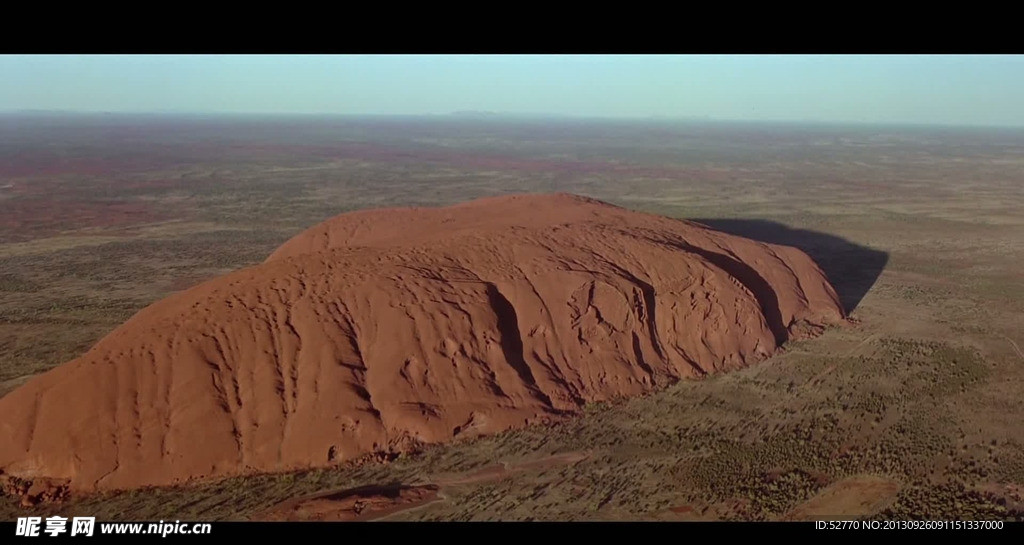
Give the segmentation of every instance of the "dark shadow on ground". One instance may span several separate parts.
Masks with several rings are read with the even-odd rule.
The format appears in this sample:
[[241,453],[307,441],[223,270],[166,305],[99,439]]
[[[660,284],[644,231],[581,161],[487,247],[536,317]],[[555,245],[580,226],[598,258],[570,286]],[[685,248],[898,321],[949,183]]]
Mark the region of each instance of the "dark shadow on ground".
[[837,236],[815,231],[791,228],[775,221],[751,219],[695,219],[691,220],[720,231],[764,242],[796,247],[808,254],[823,270],[834,287],[846,312],[852,312],[877,280],[888,261],[889,253],[859,245]]
[[382,485],[368,485],[320,494],[313,496],[318,499],[326,499],[336,501],[354,497],[363,498],[380,497],[394,500],[400,498],[403,492],[415,490],[424,490],[435,493],[438,487],[432,484],[416,486],[402,484],[397,482],[393,482]]

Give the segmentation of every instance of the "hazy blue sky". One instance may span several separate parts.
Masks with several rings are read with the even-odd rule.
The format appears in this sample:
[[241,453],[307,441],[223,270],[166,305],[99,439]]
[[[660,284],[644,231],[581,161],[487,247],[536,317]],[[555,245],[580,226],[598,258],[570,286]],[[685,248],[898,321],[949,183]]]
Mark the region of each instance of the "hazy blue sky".
[[28,109],[129,112],[270,112],[368,114],[443,114],[463,110],[615,117],[707,117],[715,119],[878,122],[1024,126],[1024,56],[371,56],[0,56],[0,111]]

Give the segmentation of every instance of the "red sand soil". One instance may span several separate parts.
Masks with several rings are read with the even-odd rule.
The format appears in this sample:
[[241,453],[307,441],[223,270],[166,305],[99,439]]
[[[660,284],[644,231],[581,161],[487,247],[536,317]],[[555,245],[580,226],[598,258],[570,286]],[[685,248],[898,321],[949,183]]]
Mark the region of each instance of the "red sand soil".
[[438,477],[431,484],[413,485],[402,485],[398,484],[362,487],[322,492],[286,500],[255,516],[253,520],[278,521],[367,521],[381,518],[446,499],[443,492],[448,487],[501,480],[525,471],[541,471],[566,465],[571,465],[586,459],[591,455],[587,452],[568,452],[515,463],[504,462],[466,473]]
[[541,471],[566,465],[572,465],[588,458],[591,453],[580,451],[546,456],[538,459],[523,461],[515,463],[505,462],[487,466],[467,473],[443,476],[434,479],[434,483],[442,487],[494,481],[503,479],[524,471]]
[[92,202],[76,200],[19,199],[21,200],[0,201],[0,230],[10,233],[10,238],[29,238],[50,235],[64,231],[88,228],[109,228],[128,227],[170,219],[171,215],[146,203],[136,202],[113,203],[109,202]]
[[313,496],[287,501],[256,517],[256,520],[269,521],[365,521],[372,520],[424,505],[439,500],[438,487],[434,485],[412,486],[395,485],[391,486],[369,486],[335,492],[317,494]]
[[698,224],[638,213],[582,197],[556,194],[492,197],[448,207],[367,210],[337,216],[296,236],[276,250],[265,263],[220,277],[168,297],[144,309],[80,357],[34,379],[0,399],[0,469],[10,476],[67,480],[73,490],[114,489],[173,484],[200,478],[311,468],[465,436],[488,434],[580,411],[584,403],[640,394],[682,379],[744,367],[771,355],[784,341],[845,319],[835,292],[813,260],[794,248],[765,244],[717,232]]
[[884,477],[872,475],[856,475],[844,479],[833,484],[798,506],[784,516],[783,520],[819,520],[830,517],[864,517],[876,512],[895,499],[901,488],[900,484]]

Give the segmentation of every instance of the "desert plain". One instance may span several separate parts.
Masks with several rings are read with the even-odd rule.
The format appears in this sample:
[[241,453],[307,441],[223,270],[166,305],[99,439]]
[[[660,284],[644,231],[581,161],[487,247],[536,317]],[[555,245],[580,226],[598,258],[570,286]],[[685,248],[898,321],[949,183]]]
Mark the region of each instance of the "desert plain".
[[306,229],[342,212],[384,207],[449,205],[477,198],[524,193],[569,193],[642,212],[695,221],[720,231],[802,250],[826,273],[849,320],[806,340],[788,340],[772,357],[740,369],[677,382],[640,395],[588,404],[576,414],[493,435],[462,434],[453,441],[304,471],[263,473],[165,486],[81,493],[49,489],[10,479],[0,500],[4,519],[33,514],[87,515],[106,520],[790,520],[824,518],[1018,520],[1024,517],[1024,406],[1024,272],[1024,130],[985,128],[462,117],[163,116],[12,114],[0,118],[0,396],[83,353],[135,313],[163,298],[267,259],[276,248]]

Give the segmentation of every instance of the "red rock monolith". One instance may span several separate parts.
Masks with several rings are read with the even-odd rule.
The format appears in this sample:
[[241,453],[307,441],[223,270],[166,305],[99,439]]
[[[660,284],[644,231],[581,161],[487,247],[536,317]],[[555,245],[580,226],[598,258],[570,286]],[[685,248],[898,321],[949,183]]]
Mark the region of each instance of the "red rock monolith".
[[801,251],[720,233],[698,224],[630,211],[584,197],[556,194],[488,198],[448,207],[369,210],[340,215],[301,233],[275,251],[265,263],[225,275],[155,303],[139,312],[82,356],[33,379],[0,400],[0,470],[22,478],[66,479],[74,490],[115,489],[178,483],[200,478],[309,468],[469,435],[488,434],[580,410],[584,403],[640,394],[679,380],[740,368],[767,357],[792,335],[842,321],[844,316],[836,294],[817,265]]

